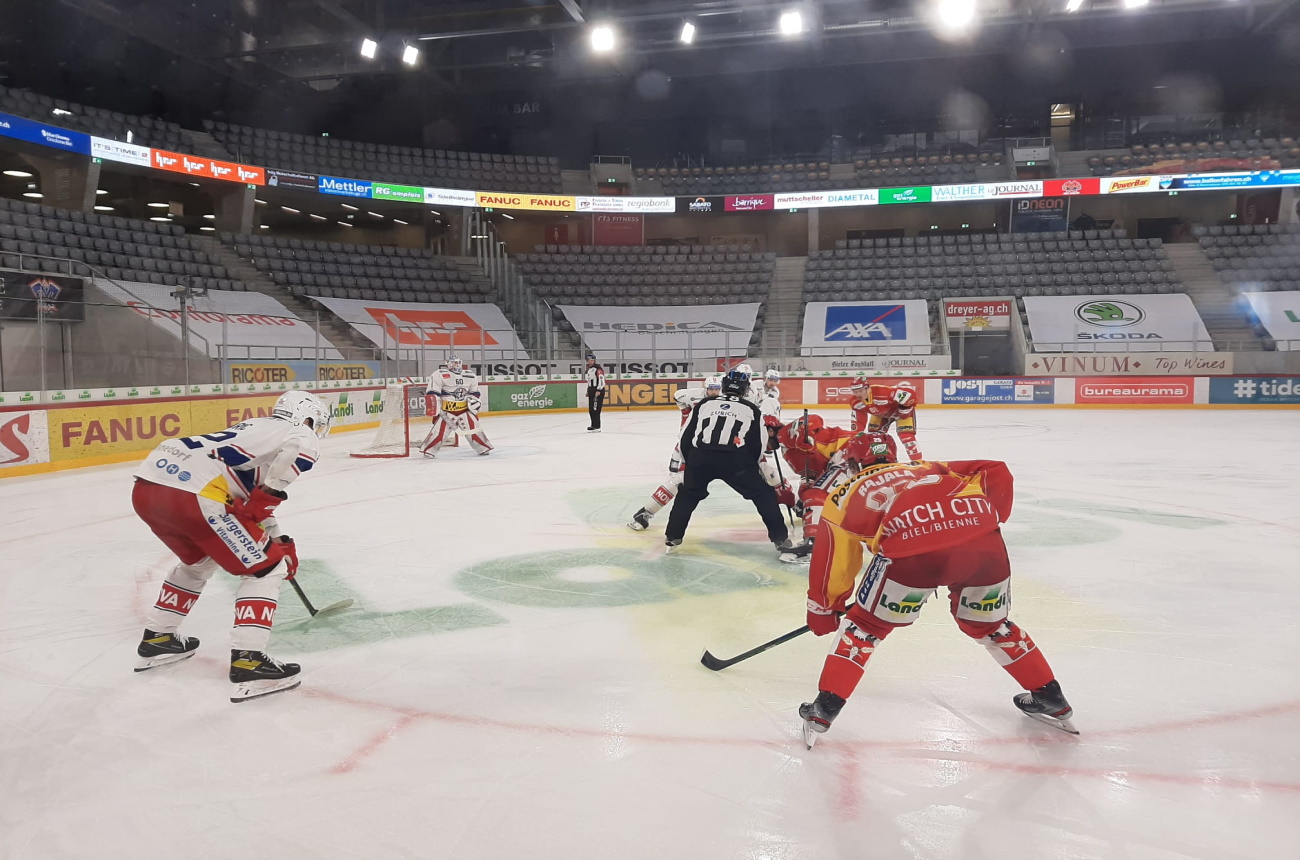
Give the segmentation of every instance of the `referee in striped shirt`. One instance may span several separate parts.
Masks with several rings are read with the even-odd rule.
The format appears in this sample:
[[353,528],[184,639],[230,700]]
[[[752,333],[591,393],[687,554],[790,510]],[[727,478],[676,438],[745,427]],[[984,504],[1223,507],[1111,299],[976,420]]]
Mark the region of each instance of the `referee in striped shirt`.
[[674,502],[665,531],[665,543],[670,552],[681,544],[694,510],[708,495],[708,485],[715,480],[721,480],[755,505],[782,560],[792,563],[805,559],[808,547],[792,547],[786,524],[781,515],[774,489],[766,483],[759,469],[759,461],[764,452],[764,431],[760,409],[744,397],[749,387],[749,376],[734,370],[723,376],[721,397],[703,399],[694,408],[682,434],[680,448],[685,467],[683,482]]
[[594,354],[588,354],[585,377],[587,384],[587,394],[589,413],[589,422],[588,432],[601,432],[601,412],[606,391],[605,371],[598,363]]

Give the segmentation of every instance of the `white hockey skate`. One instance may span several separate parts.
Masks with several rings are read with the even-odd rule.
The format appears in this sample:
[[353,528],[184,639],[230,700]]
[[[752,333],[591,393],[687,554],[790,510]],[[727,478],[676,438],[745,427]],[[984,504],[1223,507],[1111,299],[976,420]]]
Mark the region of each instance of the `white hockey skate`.
[[643,507],[633,514],[632,520],[626,524],[631,529],[635,531],[640,531],[648,529],[652,515]]

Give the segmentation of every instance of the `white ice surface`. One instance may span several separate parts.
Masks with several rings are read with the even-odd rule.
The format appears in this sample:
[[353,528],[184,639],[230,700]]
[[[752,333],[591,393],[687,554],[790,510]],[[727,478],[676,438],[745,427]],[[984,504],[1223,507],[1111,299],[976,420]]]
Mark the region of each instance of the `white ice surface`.
[[716,675],[697,663],[703,648],[728,657],[803,623],[803,569],[776,563],[752,510],[722,486],[701,507],[680,555],[661,555],[663,513],[647,533],[623,527],[664,473],[676,412],[606,412],[604,434],[587,435],[582,415],[486,418],[497,452],[480,459],[463,447],[432,461],[355,461],[344,456],[363,436],[330,437],[320,467],[293,486],[280,518],[301,547],[303,586],[318,605],[352,595],[357,607],[310,622],[286,586],[271,653],[304,664],[302,689],[247,704],[229,704],[225,674],[232,584],[215,579],[183,629],[204,641],[196,659],[137,675],[131,672],[143,617],[171,560],[129,509],[129,465],[0,482],[0,858],[805,858],[1034,858],[1251,858],[1300,856],[1300,499],[1297,494],[1300,412],[972,409],[923,411],[921,441],[930,458],[1005,458],[1017,474],[1018,506],[1006,531],[1016,570],[1013,615],[1044,649],[1076,711],[1077,739],[1022,717],[1010,704],[1016,685],[951,623],[940,600],[882,646],[841,718],[811,753],[798,741],[797,704],[812,695],[828,640],[806,636]]

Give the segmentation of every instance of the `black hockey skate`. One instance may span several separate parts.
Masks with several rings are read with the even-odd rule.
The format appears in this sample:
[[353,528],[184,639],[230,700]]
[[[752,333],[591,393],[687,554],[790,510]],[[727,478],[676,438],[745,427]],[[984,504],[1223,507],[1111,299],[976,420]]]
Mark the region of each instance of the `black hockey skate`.
[[796,545],[788,538],[780,543],[774,543],[780,561],[789,564],[800,564],[809,562],[813,544],[807,542]]
[[666,553],[670,554],[676,551],[683,543],[683,539],[680,538],[676,539],[666,538],[665,541]]
[[1013,696],[1013,702],[1017,708],[1031,718],[1047,724],[1071,734],[1080,734],[1071,721],[1072,709],[1062,693],[1058,681],[1053,681],[1031,692],[1024,692]]
[[643,507],[633,514],[632,520],[626,525],[633,530],[639,531],[648,529],[652,515]]
[[177,636],[173,633],[160,633],[146,629],[137,650],[139,659],[133,671],[142,672],[155,667],[181,661],[192,656],[200,643],[197,638]]
[[301,668],[297,663],[282,663],[261,652],[241,650],[232,650],[229,678],[236,686],[231,696],[231,702],[238,703],[293,689],[299,686],[301,682],[299,675]]
[[846,700],[833,693],[820,690],[814,702],[801,704],[798,710],[799,715],[804,721],[802,729],[803,739],[809,751],[813,748],[817,734],[826,732],[844,705]]

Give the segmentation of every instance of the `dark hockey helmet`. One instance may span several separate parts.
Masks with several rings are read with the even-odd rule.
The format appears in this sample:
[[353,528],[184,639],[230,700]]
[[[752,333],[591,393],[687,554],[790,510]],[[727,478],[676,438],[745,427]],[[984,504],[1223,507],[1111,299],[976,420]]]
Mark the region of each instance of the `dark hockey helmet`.
[[731,370],[723,376],[721,385],[723,394],[738,397],[743,397],[748,391],[750,383],[750,379],[748,375],[736,370]]
[[886,435],[873,433],[860,433],[850,438],[844,449],[845,458],[860,470],[879,463],[890,463],[897,462],[896,449],[892,439]]

